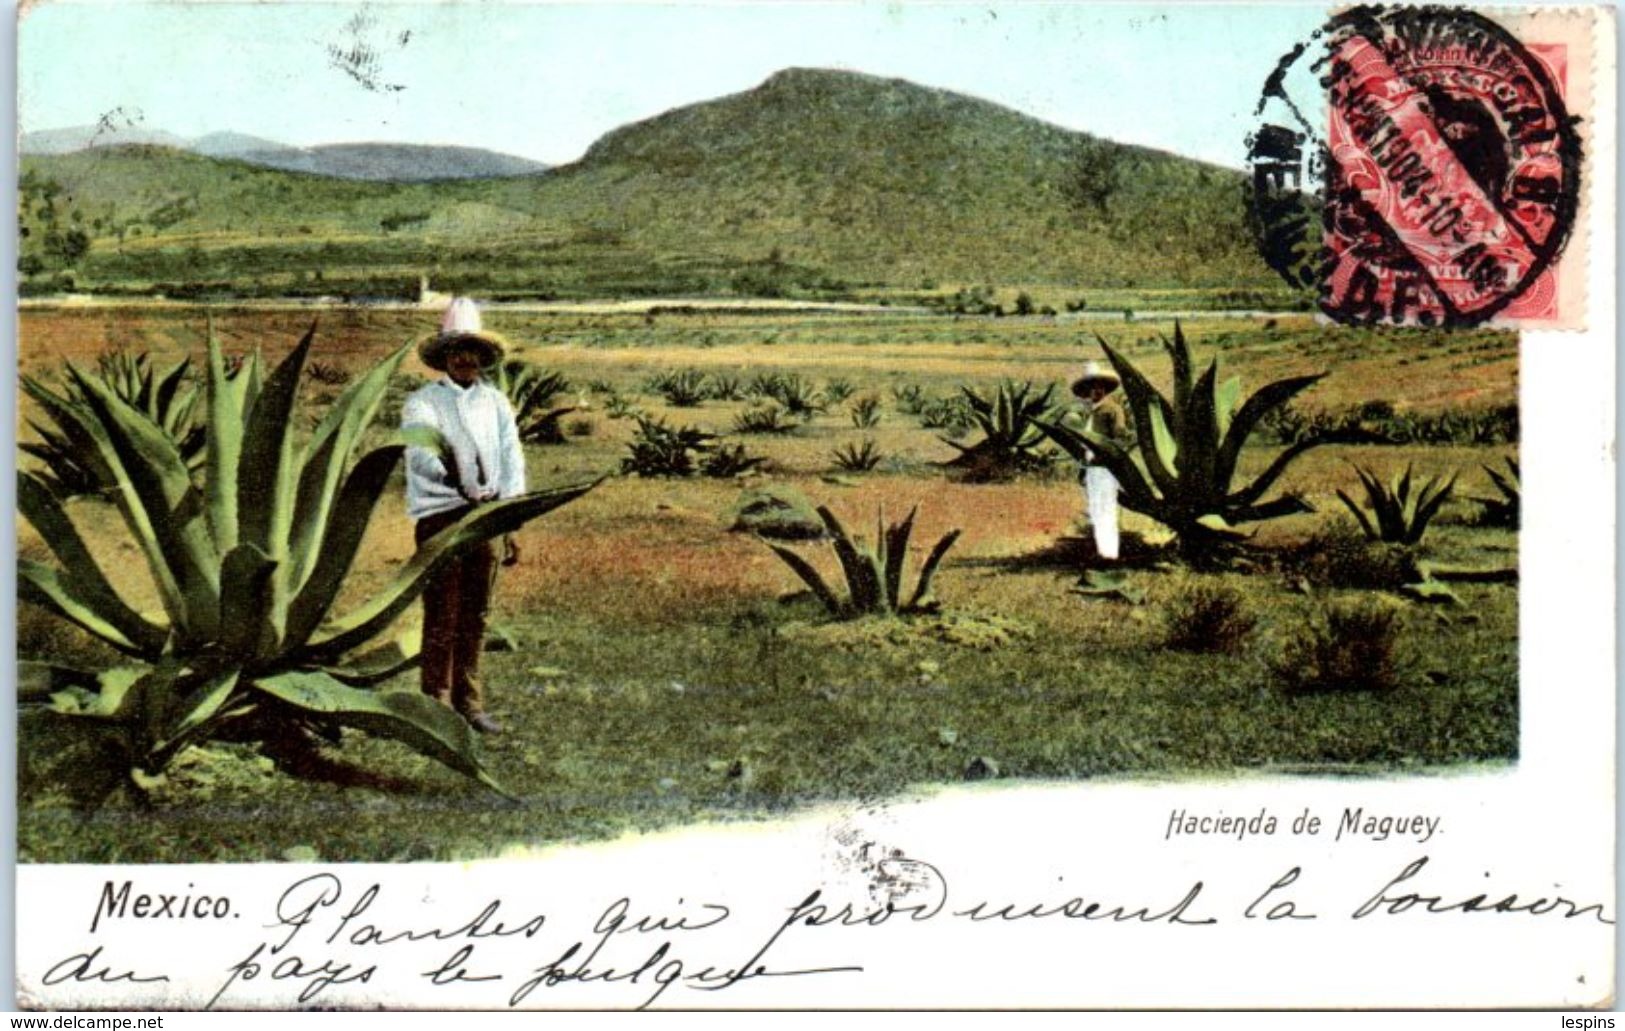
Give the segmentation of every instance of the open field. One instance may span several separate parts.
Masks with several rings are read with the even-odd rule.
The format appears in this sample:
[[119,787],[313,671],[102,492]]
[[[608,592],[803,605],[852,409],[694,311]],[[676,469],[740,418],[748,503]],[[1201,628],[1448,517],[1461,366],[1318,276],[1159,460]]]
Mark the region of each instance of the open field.
[[[1481,468],[1516,454],[1516,445],[1326,446],[1305,453],[1281,481],[1318,510],[1261,525],[1252,559],[1220,573],[1138,564],[1125,573],[1142,604],[1071,594],[1084,560],[1073,538],[1082,500],[1070,467],[994,485],[953,482],[940,467],[956,450],[898,406],[899,392],[945,396],[964,384],[985,391],[1010,378],[1061,384],[1098,351],[1088,327],[1050,320],[874,315],[544,315],[492,310],[487,323],[524,347],[521,356],[569,377],[566,443],[528,449],[533,488],[615,471],[635,430],[633,410],[720,433],[770,464],[746,480],[617,478],[522,530],[523,563],[501,575],[493,617],[518,648],[487,654],[487,691],[511,732],[486,744],[491,771],[527,801],[518,808],[401,747],[352,734],[295,779],[243,744],[217,743],[185,754],[142,807],[122,795],[91,805],[124,771],[106,767],[92,735],[34,708],[21,714],[19,857],[32,861],[454,858],[709,818],[750,818],[821,799],[876,796],[995,770],[998,777],[1219,776],[1241,769],[1412,772],[1451,764],[1515,761],[1518,744],[1517,586],[1504,583],[1454,583],[1460,605],[1428,606],[1387,593],[1305,584],[1285,556],[1343,512],[1334,491],[1358,491],[1351,461],[1386,476],[1413,464],[1418,475],[1461,473],[1458,491],[1424,541],[1425,557],[1458,567],[1516,567],[1517,533],[1475,526],[1472,496],[1492,493]],[[1379,400],[1418,414],[1516,403],[1517,342],[1510,334],[1359,333],[1283,318],[1270,324],[1212,320],[1185,323],[1199,362],[1217,352],[1250,389],[1287,374],[1329,372],[1302,400],[1303,408],[1333,410]],[[964,530],[936,579],[942,617],[831,623],[762,542],[727,528],[743,488],[789,486],[867,534],[879,506],[893,519],[920,505],[909,577],[923,550],[951,527]],[[1367,596],[1399,613],[1401,678],[1391,691],[1287,696],[1271,666],[1324,603]],[[119,346],[172,358],[202,353],[202,309],[26,310],[22,316],[21,370],[33,374]],[[746,399],[673,408],[649,384],[653,375],[687,368],[742,380],[770,371],[850,384],[853,394],[786,435],[733,433]],[[1259,624],[1234,654],[1191,654],[1167,648],[1169,614],[1198,584],[1235,587]],[[338,309],[322,313],[317,358],[355,372],[434,324],[428,313]],[[411,537],[398,488],[379,507],[344,598],[359,603],[410,557]],[[92,549],[142,604],[152,604],[151,588],[111,506],[83,498],[69,507]],[[213,325],[230,353],[256,346],[279,358],[308,324],[308,314],[216,309]],[[20,654],[86,665],[108,658],[78,633],[25,606],[19,616]],[[1150,325],[1098,326],[1160,385],[1169,372]],[[831,451],[868,437],[885,457],[871,473],[839,471]],[[855,428],[849,405],[866,394],[881,402],[876,426]],[[1244,472],[1260,470],[1278,448],[1259,439],[1243,455]],[[827,573],[835,567],[826,543],[794,545]],[[330,401],[337,388],[308,382],[307,413]],[[37,534],[22,525],[20,554],[46,558]],[[1151,521],[1125,512],[1125,531],[1156,539]],[[405,675],[387,689],[416,689]],[[410,639],[416,613],[398,625]]]

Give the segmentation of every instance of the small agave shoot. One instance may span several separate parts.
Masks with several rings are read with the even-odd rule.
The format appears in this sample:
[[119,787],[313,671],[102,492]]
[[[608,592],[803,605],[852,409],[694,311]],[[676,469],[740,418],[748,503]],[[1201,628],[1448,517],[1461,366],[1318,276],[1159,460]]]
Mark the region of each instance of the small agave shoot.
[[295,439],[294,403],[315,334],[314,325],[290,355],[263,379],[257,354],[240,375],[228,378],[218,344],[210,338],[206,387],[209,433],[200,482],[195,481],[173,439],[105,383],[71,370],[83,396],[75,401],[42,394],[37,399],[106,482],[153,581],[163,611],[144,613],[121,597],[52,493],[37,475],[18,474],[18,507],[59,563],[19,562],[19,594],[110,645],[130,661],[96,674],[52,669],[55,709],[105,721],[121,730],[132,773],[157,774],[188,745],[225,733],[271,742],[305,728],[333,736],[344,725],[396,740],[500,791],[481,764],[474,732],[455,712],[416,692],[383,692],[371,689],[417,660],[358,655],[414,601],[434,569],[463,549],[505,533],[588,492],[591,482],[482,505],[425,544],[371,600],[343,616],[332,611],[375,508],[408,444],[400,437],[351,461],[408,347],[403,347],[348,386],[302,446]]
[[1242,448],[1267,415],[1322,378],[1322,374],[1288,378],[1267,384],[1242,403],[1239,379],[1219,381],[1217,358],[1197,377],[1178,321],[1172,339],[1162,341],[1173,362],[1172,398],[1160,393],[1134,365],[1102,339],[1100,343],[1121,380],[1128,407],[1140,437],[1131,448],[1090,433],[1081,433],[1051,420],[1037,420],[1038,427],[1078,461],[1086,461],[1091,453],[1120,481],[1122,506],[1160,522],[1176,534],[1181,555],[1191,562],[1208,562],[1227,546],[1244,538],[1237,525],[1313,511],[1299,495],[1287,494],[1267,501],[1263,499],[1294,458],[1325,441],[1315,437],[1299,440],[1278,454],[1265,470],[1244,486],[1233,487]]
[[1455,482],[1454,475],[1446,482],[1443,477],[1433,477],[1418,485],[1413,493],[1413,469],[1408,465],[1404,472],[1386,486],[1369,470],[1356,466],[1355,470],[1365,490],[1370,514],[1341,489],[1335,493],[1354,516],[1368,540],[1414,546],[1420,542],[1428,526],[1451,495]]
[[847,585],[846,597],[839,595],[807,560],[784,546],[769,543],[769,547],[799,576],[830,613],[841,620],[865,615],[908,614],[934,611],[938,605],[930,590],[937,567],[962,531],[955,529],[944,535],[931,550],[923,564],[914,590],[904,598],[903,573],[917,505],[902,522],[886,525],[883,511],[877,516],[876,549],[862,549],[828,508],[822,505],[816,510],[828,533]]
[[1052,456],[1040,450],[1046,439],[1037,421],[1049,414],[1052,385],[1036,396],[1031,382],[1016,384],[1007,382],[1001,384],[991,397],[984,397],[968,388],[962,388],[963,398],[984,438],[968,448],[945,437],[940,438],[961,453],[946,466],[961,472],[968,479],[979,482],[1002,479],[1047,468]]
[[[63,403],[84,403],[87,394],[81,381],[92,378],[155,425],[173,442],[183,459],[194,472],[204,459],[205,431],[197,417],[202,391],[188,379],[192,367],[189,358],[163,369],[155,368],[146,352],[135,355],[120,351],[98,356],[96,373],[85,373],[70,366],[65,370],[66,388],[60,395],[35,377],[21,377],[21,389],[37,400],[48,415]],[[30,421],[29,426],[41,437],[39,442],[23,442],[19,448],[45,463],[38,475],[60,499],[98,492],[113,486],[99,479],[95,465],[84,460],[82,451],[71,442],[69,430],[52,418],[55,429]]]

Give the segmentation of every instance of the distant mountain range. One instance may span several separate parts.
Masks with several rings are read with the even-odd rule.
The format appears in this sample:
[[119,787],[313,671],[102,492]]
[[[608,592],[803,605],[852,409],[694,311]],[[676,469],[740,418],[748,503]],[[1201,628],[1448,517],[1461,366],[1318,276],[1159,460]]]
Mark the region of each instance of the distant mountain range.
[[125,127],[110,131],[95,125],[24,133],[19,144],[22,155],[62,155],[97,148],[137,145],[170,147],[215,158],[237,160],[258,166],[347,179],[406,182],[460,179],[477,179],[531,175],[547,171],[550,166],[529,159],[473,147],[386,143],[339,143],[300,148],[240,132],[215,132],[191,140],[165,131]]
[[52,188],[76,207],[96,238],[73,266],[76,287],[131,290],[377,295],[412,290],[425,274],[436,290],[461,289],[492,296],[673,296],[891,297],[980,288],[1042,287],[1058,304],[1095,288],[1279,291],[1279,281],[1257,254],[1246,221],[1242,172],[1065,129],[984,100],[900,80],[841,71],[787,68],[750,90],[673,110],[607,133],[577,162],[537,174],[479,178],[449,172],[472,167],[460,149],[373,145],[295,150],[227,134],[186,142],[186,152],[164,143],[23,156],[24,185],[43,202]]

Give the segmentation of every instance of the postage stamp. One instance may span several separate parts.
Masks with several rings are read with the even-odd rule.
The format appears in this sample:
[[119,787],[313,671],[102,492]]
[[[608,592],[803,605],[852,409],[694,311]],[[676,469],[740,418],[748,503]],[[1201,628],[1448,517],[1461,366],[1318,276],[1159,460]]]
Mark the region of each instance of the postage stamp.
[[1197,5],[51,1],[18,18],[15,796],[15,1003],[36,1010],[265,1010],[1601,1008],[1615,1001],[1615,22],[1611,9]]
[[[1560,258],[1569,242],[1583,196],[1583,118],[1570,112],[1568,97],[1590,97],[1590,41],[1584,22],[1556,12],[1499,23],[1468,8],[1416,7],[1354,8],[1337,15],[1284,57],[1268,79],[1258,109],[1262,122],[1252,141],[1253,215],[1262,253],[1289,283],[1318,290],[1318,308],[1335,321],[1359,324],[1473,325],[1495,320],[1497,324],[1564,328],[1579,325],[1583,317],[1582,272],[1562,276]],[[1569,268],[1584,268],[1583,243]]]

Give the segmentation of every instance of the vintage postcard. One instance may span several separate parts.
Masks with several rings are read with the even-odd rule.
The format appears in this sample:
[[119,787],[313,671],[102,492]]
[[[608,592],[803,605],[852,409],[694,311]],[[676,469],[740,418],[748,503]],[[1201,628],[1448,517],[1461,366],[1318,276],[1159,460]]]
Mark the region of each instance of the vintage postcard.
[[18,12],[16,547],[16,1000],[36,1009],[1600,1008],[1615,1000],[1615,19],[1612,8],[999,3],[45,2]]

